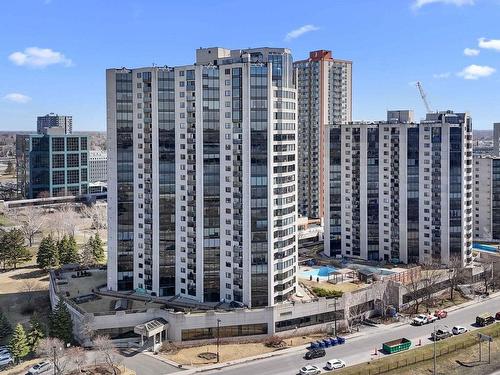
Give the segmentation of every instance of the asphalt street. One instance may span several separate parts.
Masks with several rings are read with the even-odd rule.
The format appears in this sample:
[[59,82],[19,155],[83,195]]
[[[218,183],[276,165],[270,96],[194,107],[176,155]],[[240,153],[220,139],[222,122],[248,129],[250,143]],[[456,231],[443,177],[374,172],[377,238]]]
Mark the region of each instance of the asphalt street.
[[[348,366],[386,356],[380,351],[383,342],[404,337],[412,340],[412,349],[421,340],[422,345],[431,344],[430,335],[433,330],[433,325],[415,326],[406,324],[401,326],[387,329],[382,326],[375,328],[368,328],[362,336],[348,339],[344,345],[327,348],[325,357],[308,361],[303,358],[305,351],[287,354],[228,367],[221,369],[204,372],[210,374],[239,375],[249,374],[270,375],[286,375],[297,374],[300,368],[307,364],[316,365],[323,368],[328,360],[337,358],[345,361]],[[485,312],[495,313],[500,310],[500,296],[494,297],[449,313],[448,317],[438,321],[435,328],[446,327],[450,329],[455,325],[464,326],[470,330],[477,329],[471,325],[475,322],[475,316]],[[377,356],[372,354],[377,351]]]

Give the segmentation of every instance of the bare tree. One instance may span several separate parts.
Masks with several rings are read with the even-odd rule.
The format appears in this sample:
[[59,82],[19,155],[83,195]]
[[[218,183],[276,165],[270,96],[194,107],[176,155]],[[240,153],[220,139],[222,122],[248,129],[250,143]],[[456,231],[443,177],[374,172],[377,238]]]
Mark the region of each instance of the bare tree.
[[413,304],[415,308],[415,313],[418,313],[420,305],[424,296],[422,292],[423,284],[422,280],[420,275],[416,275],[414,272],[409,273],[409,278],[408,282],[404,284],[404,288],[407,290],[410,300]]
[[463,275],[463,264],[460,256],[453,256],[450,260],[448,272],[448,278],[450,289],[450,298],[453,302],[454,295],[454,291],[459,283],[462,281]]
[[98,231],[107,227],[107,209],[105,205],[99,204],[94,204],[89,206],[84,206],[81,211],[84,217],[91,219],[91,228]]
[[86,355],[85,351],[82,347],[76,346],[75,346],[66,350],[66,354],[70,361],[76,368],[78,373],[80,373],[82,369],[86,362]]
[[65,370],[69,363],[68,357],[66,355],[65,347],[63,341],[56,338],[48,337],[40,340],[36,350],[37,355],[49,359],[53,362],[54,368],[54,373],[60,375],[64,374]]
[[27,303],[31,305],[33,301],[36,290],[40,290],[40,285],[38,281],[33,279],[24,279],[22,283],[20,289],[19,287],[19,291],[26,294]]
[[79,218],[71,204],[66,204],[62,206],[52,214],[50,215],[50,219],[47,224],[47,229],[51,232],[56,233],[57,240],[60,240],[64,234],[69,235],[75,236],[76,230],[79,222]]
[[41,209],[32,206],[28,206],[23,210],[21,215],[17,215],[16,219],[19,220],[20,218],[21,226],[21,230],[23,233],[30,246],[32,246],[36,235],[40,233],[45,221],[45,217]]
[[93,341],[94,347],[100,355],[102,359],[113,373],[115,375],[117,374],[116,367],[118,364],[118,360],[117,351],[115,346],[111,339],[107,336],[96,336]]
[[423,288],[424,294],[423,299],[428,308],[432,302],[432,295],[439,290],[437,290],[437,286],[443,279],[443,275],[445,272],[441,269],[440,264],[435,262],[430,262],[432,263],[427,264],[425,269],[421,272],[421,287]]

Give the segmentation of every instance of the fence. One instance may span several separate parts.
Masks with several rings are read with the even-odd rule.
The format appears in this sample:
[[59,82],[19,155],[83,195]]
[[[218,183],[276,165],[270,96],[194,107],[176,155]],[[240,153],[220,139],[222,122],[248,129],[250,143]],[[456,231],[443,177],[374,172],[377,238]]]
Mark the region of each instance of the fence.
[[[432,344],[427,346],[402,353],[371,362],[354,366],[344,369],[338,373],[344,375],[374,375],[383,374],[398,369],[433,359],[434,355]],[[438,342],[438,348],[436,348],[436,357],[438,357],[452,353],[458,350],[465,349],[478,343],[477,336],[479,332],[495,337],[500,336],[500,323],[497,323],[492,326],[468,333],[461,337],[460,336],[447,340]]]

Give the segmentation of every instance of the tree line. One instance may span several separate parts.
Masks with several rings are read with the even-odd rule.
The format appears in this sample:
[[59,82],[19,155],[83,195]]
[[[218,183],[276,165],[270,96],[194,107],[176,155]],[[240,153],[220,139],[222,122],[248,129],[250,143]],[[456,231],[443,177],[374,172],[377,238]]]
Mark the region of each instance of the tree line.
[[79,264],[83,266],[89,266],[103,262],[105,258],[104,251],[104,244],[100,237],[98,231],[91,236],[83,247],[81,253],[79,253],[77,244],[73,235],[65,235],[58,241],[50,234],[44,237],[41,241],[38,249],[37,258],[37,266],[45,270],[58,267],[65,264]]

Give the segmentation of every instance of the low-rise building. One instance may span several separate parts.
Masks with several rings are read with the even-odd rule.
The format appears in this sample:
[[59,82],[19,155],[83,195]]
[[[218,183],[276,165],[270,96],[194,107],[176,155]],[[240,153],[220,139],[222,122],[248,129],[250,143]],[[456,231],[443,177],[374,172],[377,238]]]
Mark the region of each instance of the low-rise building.
[[96,182],[107,182],[107,153],[103,151],[93,151],[93,150],[89,152],[89,180],[91,183]]

